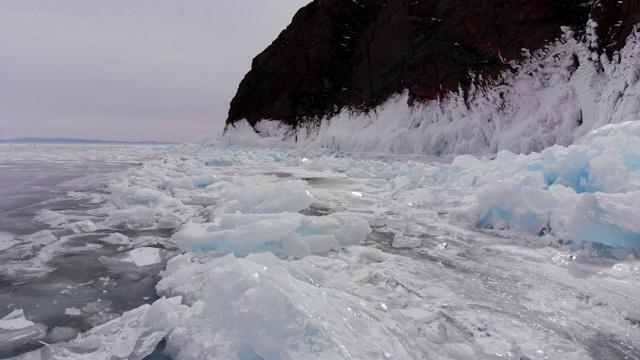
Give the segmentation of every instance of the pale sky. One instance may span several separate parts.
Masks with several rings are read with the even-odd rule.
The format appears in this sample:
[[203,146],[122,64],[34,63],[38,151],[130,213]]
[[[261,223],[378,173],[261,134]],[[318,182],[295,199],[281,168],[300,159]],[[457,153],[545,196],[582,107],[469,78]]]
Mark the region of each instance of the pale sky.
[[295,12],[312,0],[30,0],[0,0],[0,139],[27,137],[66,137],[111,140],[146,140],[184,142],[222,131],[230,102],[242,78],[250,68],[252,58],[266,48],[289,23]]

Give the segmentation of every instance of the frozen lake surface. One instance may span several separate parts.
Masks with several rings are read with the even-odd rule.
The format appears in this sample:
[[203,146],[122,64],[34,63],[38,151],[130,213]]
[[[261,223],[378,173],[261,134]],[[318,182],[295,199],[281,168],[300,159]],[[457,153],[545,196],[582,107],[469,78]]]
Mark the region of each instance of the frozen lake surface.
[[[119,245],[100,243],[112,230],[95,227],[71,229],[66,226],[69,222],[88,220],[98,224],[105,217],[97,210],[106,200],[105,186],[116,174],[153,157],[155,152],[140,147],[118,146],[43,145],[31,146],[25,145],[3,146],[0,152],[0,306],[0,319],[19,308],[31,320],[48,328],[27,328],[26,335],[13,340],[10,335],[0,336],[0,358],[43,345],[37,341],[52,342],[73,338],[80,331],[85,331],[119,316],[123,312],[156,299],[154,288],[161,263],[142,276],[110,269],[99,258],[110,258],[124,251]],[[58,220],[42,218],[37,215],[59,213]]]
[[[0,216],[23,220],[21,225],[3,219],[0,237],[0,354],[23,359],[144,359],[160,345],[166,358],[187,359],[640,359],[640,266],[637,198],[640,182],[635,130],[622,128],[580,145],[522,157],[502,152],[492,161],[465,156],[434,162],[434,158],[366,157],[317,151],[249,149],[190,146],[150,149],[96,148],[83,164],[77,149],[56,148],[30,159],[27,148],[3,157],[3,166],[32,171],[36,176],[2,175],[3,196],[10,199]],[[615,175],[602,156],[617,167]],[[39,166],[23,165],[32,160]]]

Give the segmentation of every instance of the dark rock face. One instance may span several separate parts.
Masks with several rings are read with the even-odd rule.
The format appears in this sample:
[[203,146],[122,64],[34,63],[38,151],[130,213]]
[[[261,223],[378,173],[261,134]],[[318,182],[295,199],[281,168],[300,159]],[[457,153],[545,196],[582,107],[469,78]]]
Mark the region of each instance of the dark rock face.
[[341,0],[316,0],[297,12],[292,22],[267,49],[253,59],[252,68],[242,81],[230,107],[227,125],[245,117],[252,125],[262,119],[277,119],[294,126],[300,122],[334,114],[344,107],[366,110],[381,104],[390,96],[408,88],[412,101],[431,100],[460,88],[464,90],[473,83],[482,85],[488,79],[496,80],[500,73],[520,61],[523,49],[537,50],[561,36],[561,26],[569,26],[580,35],[590,17],[597,23],[596,33],[600,41],[596,51],[610,55],[623,46],[634,25],[640,21],[640,0],[603,0],[596,2],[569,0]]

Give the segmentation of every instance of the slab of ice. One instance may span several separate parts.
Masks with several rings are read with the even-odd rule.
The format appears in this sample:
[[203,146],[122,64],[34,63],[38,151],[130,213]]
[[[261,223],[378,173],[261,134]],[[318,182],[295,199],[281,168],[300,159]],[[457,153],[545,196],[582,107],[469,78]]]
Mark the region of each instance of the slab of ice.
[[132,240],[127,236],[120,233],[113,233],[106,237],[100,239],[99,241],[102,242],[113,245],[130,245]]
[[299,227],[300,223],[295,217],[291,218],[283,216],[279,219],[261,220],[232,229],[217,229],[209,230],[210,224],[186,224],[176,233],[172,237],[181,249],[185,250],[202,249],[208,249],[234,253],[242,256],[271,247],[276,246],[281,241],[282,237],[288,234]]
[[39,222],[47,224],[53,227],[59,226],[67,222],[67,218],[59,212],[52,211],[47,209],[43,209],[38,213],[34,219]]
[[70,223],[68,226],[69,229],[75,233],[83,233],[92,232],[96,230],[97,228],[93,221],[87,219],[81,221]]
[[162,298],[149,305],[145,305],[125,313],[120,317],[92,329],[86,333],[81,334],[74,339],[66,343],[56,343],[18,357],[23,360],[38,359],[84,359],[88,360],[97,359],[114,359],[112,358],[139,360],[152,353],[160,341],[165,337],[178,325],[191,315],[191,311],[187,306],[181,305],[181,297],[168,298]]
[[68,341],[74,339],[79,333],[77,329],[71,327],[61,326],[57,326],[47,332],[47,336],[44,340],[47,344],[63,341]]
[[8,249],[14,246],[15,245],[20,243],[20,241],[15,240],[15,235],[14,235],[10,233],[0,231],[0,252],[4,250]]
[[308,251],[314,254],[336,249],[341,245],[354,244],[364,240],[365,236],[371,232],[368,222],[357,215],[350,213],[336,213],[321,217],[306,216],[296,213],[278,213],[276,214],[230,214],[221,217],[218,223],[186,224],[172,236],[180,248],[184,250],[207,249],[233,253],[240,256],[245,256],[253,252],[258,252],[267,250],[282,251],[297,258]]
[[[298,279],[289,272],[286,264],[270,253],[251,254],[242,260],[229,255],[198,265],[192,263],[176,268],[169,266],[157,289],[160,294],[175,294],[184,292],[186,296],[203,301],[201,315],[192,317],[173,331],[168,337],[167,349],[174,358],[192,358],[196,356],[229,358],[258,357],[265,359],[302,358],[311,355],[320,358],[379,358],[385,354],[395,354],[402,358],[412,358],[416,351],[404,347],[394,334],[397,323],[383,311],[375,309],[375,304],[363,299],[328,288],[315,286]],[[198,290],[190,289],[181,279],[188,274],[196,274],[198,281],[190,284],[200,284]],[[205,337],[216,341],[204,341]]]
[[54,343],[64,341],[68,341],[76,338],[79,333],[77,329],[69,327],[55,327],[49,331],[43,342],[50,343]]
[[167,250],[153,247],[140,247],[131,250],[123,254],[118,254],[114,256],[102,256],[98,257],[98,261],[115,273],[122,273],[128,276],[137,276],[136,274],[148,272],[155,269],[159,266],[170,256],[171,252]]
[[400,233],[396,233],[392,242],[392,247],[397,248],[413,248],[417,247],[421,245],[421,241],[419,238],[409,237],[404,235]]
[[309,187],[305,181],[297,180],[290,180],[282,182],[261,184],[247,184],[237,193],[226,199],[225,212],[229,212],[240,211],[244,213],[263,213],[296,212],[304,209],[312,204],[314,199]]
[[124,261],[131,262],[135,264],[136,266],[141,267],[153,265],[160,263],[162,261],[161,254],[161,249],[149,247],[140,247],[132,250],[128,252],[127,257]]
[[81,309],[75,308],[66,308],[65,311],[65,315],[74,316],[80,316],[82,313]]
[[398,312],[404,316],[413,320],[425,320],[431,318],[431,319],[435,318],[433,313],[424,310],[419,308],[406,308],[402,309],[398,309]]
[[0,351],[6,351],[18,346],[35,343],[46,336],[47,328],[45,325],[36,323],[26,319],[22,309],[17,309],[0,319]]

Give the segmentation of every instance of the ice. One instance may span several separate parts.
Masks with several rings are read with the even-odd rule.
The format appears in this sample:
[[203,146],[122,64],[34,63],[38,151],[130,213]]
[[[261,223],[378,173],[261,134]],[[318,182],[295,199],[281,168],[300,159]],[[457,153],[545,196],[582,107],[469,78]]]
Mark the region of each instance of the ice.
[[112,193],[111,202],[113,203],[119,208],[125,208],[131,205],[148,205],[160,201],[163,196],[162,192],[155,190],[138,186],[130,186],[127,184],[122,183],[120,184],[113,184],[107,189]]
[[144,305],[136,309],[126,312],[120,317],[90,330],[67,343],[56,343],[16,358],[25,360],[32,359],[110,359],[114,358],[141,359],[152,353],[159,342],[172,331],[175,326],[191,315],[189,308],[181,304],[181,297],[175,297],[170,299],[162,298],[150,305]]
[[393,239],[391,246],[395,248],[415,248],[421,245],[421,240],[418,238],[409,237],[404,235],[400,233],[396,233]]
[[[581,143],[567,147],[551,147],[538,154],[533,154],[523,157],[505,157],[503,151],[495,161],[499,161],[500,171],[498,178],[491,162],[473,167],[488,179],[477,185],[476,225],[483,228],[515,228],[524,229],[533,234],[550,233],[560,238],[568,237],[576,241],[600,242],[612,246],[640,249],[640,230],[629,217],[638,213],[638,168],[633,160],[637,157],[640,146],[640,138],[633,129],[637,126],[631,122],[615,125],[610,125],[587,136]],[[468,215],[474,218],[473,209]]]
[[294,230],[299,226],[299,222],[294,218],[284,216],[278,219],[272,219],[256,221],[246,225],[240,226],[234,229],[208,230],[210,225],[204,224],[186,224],[176,233],[172,237],[181,249],[185,250],[202,249],[211,249],[226,252],[231,252],[240,255],[247,255],[252,252],[259,251],[281,241],[281,238]]
[[[282,238],[283,250],[288,254],[294,257],[299,258],[307,256],[311,254],[311,247],[308,242],[302,240],[301,236],[293,233],[289,233]],[[319,249],[313,249],[317,251]],[[330,247],[327,251],[331,249]]]
[[465,168],[471,168],[480,164],[480,161],[476,158],[471,155],[462,155],[455,157],[451,165],[460,167]]
[[72,339],[76,338],[79,333],[77,329],[69,327],[55,327],[49,331],[45,339],[45,343],[53,343],[72,340]]
[[[57,289],[61,317],[70,321],[110,322],[89,330],[76,325],[55,323],[40,341],[59,342],[27,354],[22,358],[144,358],[164,339],[168,355],[175,359],[227,358],[246,359],[356,358],[361,359],[480,359],[519,358],[586,359],[640,357],[637,347],[640,335],[636,326],[640,313],[632,300],[640,296],[638,265],[640,182],[640,129],[632,122],[600,128],[573,145],[552,147],[525,155],[506,150],[481,158],[468,155],[440,160],[403,155],[359,156],[319,149],[259,149],[186,146],[166,150],[110,180],[106,196],[85,214],[56,209],[64,219],[55,229],[24,236],[5,235],[12,244],[0,253],[3,279],[31,279],[23,273],[63,270],[63,261],[79,261],[88,244],[100,244],[99,255],[82,261],[105,272],[86,285],[39,282],[38,286]],[[155,285],[156,295],[135,296],[139,303],[150,302],[120,316],[112,307],[124,288]],[[63,301],[81,297],[84,289],[94,285],[100,293],[80,303]],[[74,234],[71,226],[88,220],[95,226]],[[572,109],[555,109],[565,115]]]
[[70,223],[68,227],[72,230],[71,231],[78,234],[79,233],[83,233],[92,232],[96,230],[97,228],[93,221],[89,220],[83,220],[81,221]]
[[74,316],[80,316],[82,313],[81,309],[75,308],[66,308],[65,311],[65,315]]
[[107,244],[116,245],[130,245],[131,243],[131,239],[127,236],[120,233],[113,233],[106,237],[100,239],[99,241]]
[[22,309],[17,309],[0,319],[0,354],[15,347],[35,343],[45,337],[48,328],[42,324],[35,323],[26,319]]
[[434,317],[434,314],[419,308],[406,308],[404,309],[398,309],[398,312],[402,315],[412,320],[426,320]]
[[141,230],[153,228],[157,223],[156,213],[154,210],[142,208],[137,209],[129,209],[117,210],[110,213],[108,218],[105,220],[105,224],[110,227],[120,229]]
[[135,264],[136,266],[141,267],[158,264],[162,261],[161,256],[162,249],[147,247],[141,247],[132,250],[128,252],[128,257],[123,261],[131,262]]
[[39,222],[45,223],[53,227],[59,226],[67,222],[66,217],[58,212],[53,211],[46,209],[42,209],[34,219]]
[[241,191],[225,199],[226,205],[224,211],[229,212],[240,211],[244,213],[262,213],[295,212],[304,209],[313,203],[313,197],[306,182],[298,180],[291,180],[283,182],[267,184],[249,184],[243,187]]
[[14,246],[15,245],[20,243],[19,241],[15,240],[15,235],[7,232],[4,232],[0,231],[0,252],[4,250],[8,249]]
[[[383,312],[375,309],[375,304],[344,293],[340,294],[330,289],[311,285],[295,278],[287,269],[287,265],[269,253],[251,255],[243,259],[228,255],[198,266],[203,269],[193,269],[200,275],[201,295],[205,305],[201,316],[191,318],[169,335],[167,348],[174,358],[189,359],[198,356],[210,357],[237,358],[248,353],[265,359],[300,358],[310,354],[322,358],[381,358],[386,353],[406,357],[411,357],[392,334],[395,322]],[[187,289],[183,287],[175,288],[167,285],[181,278],[179,270],[166,275],[159,285],[161,294],[164,288],[173,288],[173,292]],[[218,341],[203,343],[201,338],[188,329],[199,329],[198,332]],[[362,337],[365,332],[368,336]]]
[[127,276],[136,276],[135,273],[144,273],[154,269],[165,261],[170,254],[170,252],[166,250],[153,247],[138,247],[123,254],[119,254],[115,256],[102,256],[98,257],[98,261],[115,273],[123,273]]
[[[264,214],[245,214],[239,212],[230,214],[218,215],[217,222],[207,223],[192,223],[183,225],[181,229],[172,236],[180,248],[184,250],[207,249],[233,253],[240,256],[244,256],[254,252],[269,250],[274,251],[283,251],[288,254],[297,257],[307,253],[319,253],[337,249],[342,245],[354,244],[364,240],[365,236],[371,232],[368,222],[357,215],[349,213],[336,213],[321,217],[311,216],[305,216],[297,213],[281,212],[275,212]],[[279,211],[283,209],[302,208],[296,204],[298,199],[290,199],[286,204],[282,198],[281,206],[275,207],[269,206],[270,211]],[[235,204],[235,199],[230,201]],[[303,190],[305,194],[309,191]]]

